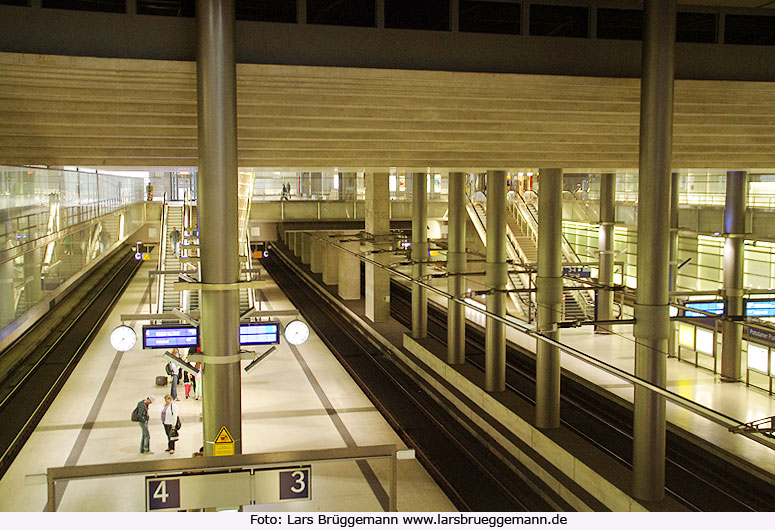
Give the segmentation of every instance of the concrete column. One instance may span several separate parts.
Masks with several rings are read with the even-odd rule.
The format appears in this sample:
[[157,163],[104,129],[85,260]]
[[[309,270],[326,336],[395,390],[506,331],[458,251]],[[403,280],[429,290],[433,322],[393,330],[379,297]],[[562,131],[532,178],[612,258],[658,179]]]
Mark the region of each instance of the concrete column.
[[[676,7],[676,0],[645,0],[644,5],[644,20],[641,87],[638,226],[637,287],[634,333],[635,339],[635,375],[658,386],[665,387],[669,328],[668,283],[669,275],[670,195]],[[665,399],[635,384],[634,399],[633,495],[641,500],[659,500],[664,497],[665,445]]]
[[748,193],[748,174],[744,171],[728,171],[727,175],[724,220],[725,243],[723,260],[724,266],[724,287],[726,308],[722,328],[721,380],[726,381],[738,381],[741,376],[742,327],[735,319],[744,315],[743,285],[744,269],[744,243],[746,232],[746,212]]
[[[464,274],[467,270],[466,239],[466,224],[467,218],[465,192],[465,174],[460,172],[449,173],[448,208],[448,249],[447,256],[448,290],[449,294],[455,297],[462,297],[466,290],[466,283]],[[450,301],[448,305],[447,352],[447,363],[452,364],[463,364],[465,360],[465,306]]]
[[311,238],[309,233],[304,232],[304,233],[299,234],[301,238],[301,262],[304,264],[309,265],[311,261]]
[[[615,173],[605,173],[600,175],[600,198],[599,205],[600,215],[599,238],[599,275],[598,280],[601,285],[609,287],[613,286],[614,258],[615,193]],[[613,301],[613,292],[607,289],[597,289],[597,320],[610,320],[614,317],[612,313]],[[594,330],[598,333],[611,333],[610,327],[605,325],[596,325]]]
[[[426,172],[413,173],[412,232],[412,275],[414,279],[422,281],[425,275],[429,246],[427,232],[427,190],[428,176]],[[418,339],[427,337],[427,319],[428,315],[427,302],[427,290],[417,284],[412,284],[412,337]]]
[[338,251],[339,258],[338,269],[338,295],[344,300],[356,300],[360,299],[360,260],[349,252],[360,253],[360,242],[356,239],[350,241],[346,240],[354,236],[343,236],[344,241],[337,244],[351,252]]
[[15,318],[15,311],[16,309],[13,285],[14,279],[14,260],[10,259],[0,263],[0,330],[7,325]]
[[[373,243],[367,248],[376,251],[390,249],[390,228],[389,173],[366,173],[365,178],[366,195],[365,208],[365,231],[374,237]],[[388,271],[378,266],[367,262],[365,268],[366,280],[365,303],[365,315],[374,322],[383,322],[390,319],[390,277]],[[371,259],[380,264],[387,265],[391,256],[387,253],[376,252],[371,255]]]
[[[669,259],[669,280],[668,287],[669,291],[677,291],[678,262],[679,212],[678,208],[679,198],[678,180],[679,176],[677,172],[671,173],[671,191],[670,224]],[[672,357],[677,356],[676,343],[676,323],[671,320],[669,324],[668,345],[668,355]],[[669,301],[674,303],[674,298],[670,297]]]
[[[563,292],[562,287],[562,191],[563,173],[561,169],[552,168],[539,170],[540,187],[538,215],[539,236],[538,241],[538,269],[536,281],[537,319],[537,330],[546,336],[555,340],[559,340],[559,331],[556,324],[562,317]],[[558,348],[543,341],[537,341],[536,380],[536,426],[545,429],[559,428],[560,418],[560,353]]]
[[308,235],[310,239],[310,269],[312,273],[322,273],[324,264],[326,245],[324,239],[327,235],[322,232],[313,232]]
[[[506,241],[506,171],[487,171],[487,209],[486,230],[487,234],[486,257],[486,273],[485,280],[487,288],[502,291],[490,293],[486,297],[486,309],[490,312],[502,317],[506,316],[505,293],[507,282]],[[488,317],[486,321],[485,332],[486,349],[485,360],[485,390],[493,393],[505,390],[505,363],[506,357],[505,324]]]
[[300,232],[294,232],[293,236],[294,244],[293,248],[294,254],[297,258],[301,259],[303,248],[303,234]]
[[[229,285],[239,282],[238,229],[238,197],[235,40],[235,0],[196,0],[197,44],[198,134],[199,139],[198,210],[201,225],[200,240],[201,277],[203,285]],[[201,341],[204,358],[202,379],[203,389],[203,425],[205,456],[212,456],[216,436],[224,426],[234,440],[234,454],[242,454],[241,415],[241,374],[239,358],[239,291],[235,289],[219,290],[201,289]]]
[[26,308],[22,307],[25,311],[41,299],[42,295],[41,275],[42,255],[42,247],[38,247],[23,254],[24,292],[24,299],[26,303]]
[[338,270],[339,254],[341,253],[332,243],[337,240],[333,237],[329,236],[327,239],[327,244],[325,245],[325,249],[323,273],[323,283],[327,285],[336,285],[338,282]]

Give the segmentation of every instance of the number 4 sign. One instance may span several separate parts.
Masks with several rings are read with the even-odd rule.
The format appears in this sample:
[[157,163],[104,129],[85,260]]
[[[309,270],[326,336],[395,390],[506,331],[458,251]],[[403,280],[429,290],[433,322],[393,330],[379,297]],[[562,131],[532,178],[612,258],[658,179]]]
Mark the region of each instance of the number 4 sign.
[[150,511],[176,509],[180,509],[180,479],[146,479],[146,511]]

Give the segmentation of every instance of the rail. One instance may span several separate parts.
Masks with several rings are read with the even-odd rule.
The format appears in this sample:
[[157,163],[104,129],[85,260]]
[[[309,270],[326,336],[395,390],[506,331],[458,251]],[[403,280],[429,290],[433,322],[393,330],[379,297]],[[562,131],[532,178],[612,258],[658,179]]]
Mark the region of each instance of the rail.
[[[159,233],[160,240],[159,245],[159,254],[157,268],[158,271],[163,272],[164,270],[166,250],[166,226],[168,210],[169,206],[167,200],[167,192],[163,193],[162,209]],[[156,293],[156,308],[155,313],[159,313],[163,312],[163,298],[165,275],[160,273],[157,278]]]
[[[440,289],[381,263],[332,241],[325,242],[334,246],[339,250],[357,257],[359,260],[385,270],[390,274],[398,277],[408,282],[419,285],[423,288],[452,302],[459,304],[531,337],[556,347],[561,351],[587,364],[663,397],[668,401],[723,427],[727,429],[739,426],[742,422],[736,419],[708,408],[602,361],[573,347],[555,340],[516,320],[493,313],[464,298],[457,298]],[[739,434],[771,449],[775,449],[775,441],[759,433],[753,432],[743,432]],[[310,237],[320,238],[311,233]]]

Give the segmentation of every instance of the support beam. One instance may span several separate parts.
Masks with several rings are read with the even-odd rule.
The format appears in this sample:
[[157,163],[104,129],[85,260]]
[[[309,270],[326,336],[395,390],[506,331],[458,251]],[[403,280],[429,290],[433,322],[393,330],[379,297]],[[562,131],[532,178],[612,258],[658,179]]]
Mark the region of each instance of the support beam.
[[[325,253],[323,271],[323,283],[326,285],[336,285],[338,282],[338,272],[339,252],[336,247],[331,244],[325,244]],[[326,238],[328,243],[331,243],[336,240],[330,236]]]
[[[613,287],[614,257],[615,194],[615,173],[604,173],[600,175],[599,230],[598,248],[599,252],[599,283],[604,286]],[[613,292],[609,289],[597,289],[596,314],[596,320],[613,320]],[[610,326],[601,325],[595,325],[595,331],[599,333],[611,334]]]
[[[502,291],[486,294],[486,307],[488,311],[502,317],[506,315],[504,290],[507,284],[506,241],[506,171],[488,171],[487,175],[486,264],[486,288]],[[490,392],[499,392],[505,390],[505,323],[487,317],[485,329],[485,389]]]
[[340,243],[343,248],[351,252],[338,251],[338,294],[344,300],[356,300],[360,299],[360,290],[361,276],[360,261],[357,257],[349,252],[360,253],[360,243],[357,239],[351,241],[344,241]]
[[[466,223],[467,219],[465,191],[466,177],[464,173],[454,172],[449,173],[448,206],[448,251],[447,255],[448,287],[448,293],[456,298],[465,295],[466,283],[464,274],[467,270],[466,239]],[[452,364],[465,364],[465,306],[450,301],[448,305],[447,344],[447,363]]]
[[[538,240],[538,269],[536,281],[537,319],[537,330],[551,339],[559,340],[559,332],[557,324],[562,318],[563,291],[562,286],[562,192],[563,174],[562,169],[539,169],[539,182],[540,186],[538,216],[539,235]],[[560,423],[560,350],[555,346],[542,341],[537,341],[536,350],[536,427],[544,429],[558,428]]]
[[[238,197],[235,40],[235,0],[198,0],[196,4],[197,44],[198,130],[199,139],[198,212],[202,230],[199,235],[202,284],[233,284],[239,281],[238,237]],[[226,428],[234,440],[234,454],[242,453],[241,410],[241,373],[239,359],[239,290],[206,290],[201,291],[201,323],[202,351],[204,358],[222,361],[224,357],[237,359],[231,362],[203,362],[203,423],[205,456],[213,456],[213,443],[222,427]]]
[[300,234],[301,240],[301,262],[306,265],[309,265],[311,261],[311,248],[312,240],[309,233],[305,232]]
[[313,232],[309,234],[311,242],[310,243],[310,269],[312,273],[322,273],[324,263],[326,247],[325,240],[326,234],[323,232]]
[[[366,189],[365,220],[365,231],[373,236],[373,243],[367,246],[367,250],[382,250],[390,248],[389,238],[390,234],[390,210],[389,173],[366,173],[365,177]],[[380,267],[367,263],[365,267],[366,278],[365,311],[366,316],[373,322],[384,322],[390,319],[390,277],[388,271]],[[389,265],[390,253],[376,253],[371,256],[374,261],[383,265]]]
[[[637,289],[635,309],[635,375],[660,387],[665,387],[669,328],[669,307],[668,303],[670,212],[670,187],[672,148],[674,57],[676,22],[676,0],[645,0],[644,5],[644,21],[641,87],[638,222]],[[637,385],[634,391],[633,458],[633,494],[638,499],[655,501],[664,498],[665,468],[665,398]]]
[[[429,247],[427,233],[427,197],[428,175],[424,172],[412,174],[413,183],[412,214],[412,258],[413,262],[412,269],[412,277],[421,282],[425,274],[426,266],[423,262],[428,261],[428,251]],[[427,319],[428,315],[427,300],[427,292],[420,284],[412,283],[412,337],[418,339],[427,337]]]
[[[677,291],[678,261],[679,211],[678,209],[679,199],[679,187],[678,189],[679,176],[678,172],[672,172],[671,177],[671,191],[670,224],[669,259],[669,281],[668,288],[670,292]],[[668,356],[673,357],[677,355],[676,342],[676,322],[671,321],[669,325],[668,344]],[[669,302],[674,302],[675,298],[671,298]]]
[[744,267],[744,244],[746,233],[746,212],[748,193],[748,174],[744,171],[727,171],[724,223],[725,241],[723,260],[724,268],[725,313],[722,322],[721,380],[726,381],[739,381],[741,376],[741,363],[742,329],[740,323],[734,319],[744,315],[743,285]]

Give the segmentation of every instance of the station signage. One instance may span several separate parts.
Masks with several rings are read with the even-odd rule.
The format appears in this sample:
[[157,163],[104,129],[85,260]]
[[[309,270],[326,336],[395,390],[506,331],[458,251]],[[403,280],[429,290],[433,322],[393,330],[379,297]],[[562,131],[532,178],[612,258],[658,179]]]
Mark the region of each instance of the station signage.
[[[695,309],[716,315],[723,315],[724,311],[724,301],[714,301],[712,302],[687,302],[685,305],[687,309]],[[698,312],[685,310],[684,317],[693,318],[709,318],[709,316]]]
[[[197,327],[186,324],[165,324],[161,325],[143,325],[143,348],[153,349],[186,348],[199,345],[199,333]],[[279,344],[280,338],[280,326],[278,322],[247,322],[240,324],[239,333],[240,345],[248,346],[252,345]]]
[[775,316],[775,300],[748,300],[746,303],[746,316],[751,317],[771,317]]
[[262,504],[311,499],[312,474],[310,465],[300,465],[291,467],[234,470],[213,473],[190,472],[171,475],[146,477],[145,486],[146,512],[191,510],[205,508],[234,507],[253,504]]

